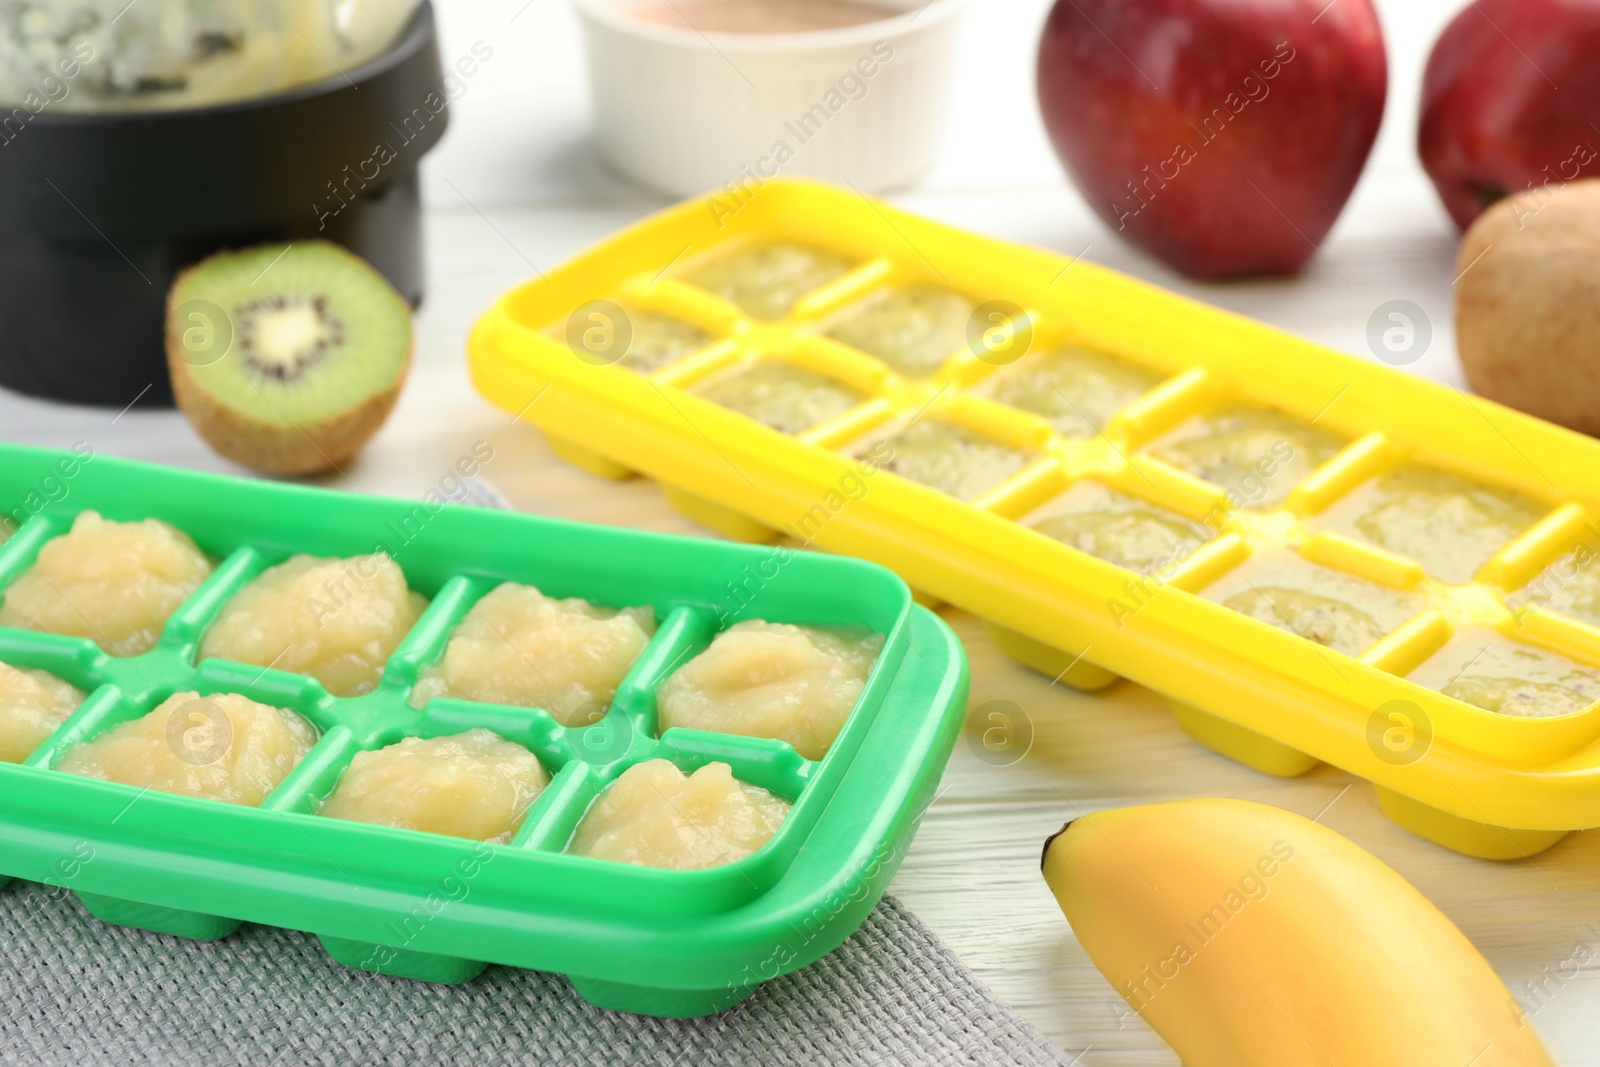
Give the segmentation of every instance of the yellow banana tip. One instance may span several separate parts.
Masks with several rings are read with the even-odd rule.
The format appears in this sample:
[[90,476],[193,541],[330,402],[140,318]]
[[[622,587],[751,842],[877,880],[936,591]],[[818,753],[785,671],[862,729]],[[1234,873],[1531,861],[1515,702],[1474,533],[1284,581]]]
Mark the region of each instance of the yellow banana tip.
[[1049,849],[1053,842],[1069,829],[1074,821],[1070,820],[1064,823],[1060,829],[1045,839],[1041,852],[1041,856],[1040,865],[1042,870],[1048,855]]

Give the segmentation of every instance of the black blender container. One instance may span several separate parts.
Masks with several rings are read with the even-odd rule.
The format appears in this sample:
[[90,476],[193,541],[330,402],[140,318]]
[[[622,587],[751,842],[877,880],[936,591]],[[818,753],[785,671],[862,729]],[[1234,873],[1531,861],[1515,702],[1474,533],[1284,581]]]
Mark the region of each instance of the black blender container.
[[262,98],[191,109],[108,113],[0,112],[0,386],[44,398],[116,407],[173,403],[163,346],[164,299],[176,273],[217,250],[273,241],[327,239],[345,246],[377,268],[416,307],[424,295],[418,164],[447,128],[448,108],[432,6],[424,0],[395,45],[380,57],[343,75]]

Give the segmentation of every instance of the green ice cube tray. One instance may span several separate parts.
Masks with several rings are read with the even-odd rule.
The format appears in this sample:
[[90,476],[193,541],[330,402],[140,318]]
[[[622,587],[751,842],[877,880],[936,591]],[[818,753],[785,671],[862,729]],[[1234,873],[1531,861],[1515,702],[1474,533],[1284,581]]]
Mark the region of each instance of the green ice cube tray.
[[[246,921],[314,933],[336,961],[355,968],[437,982],[466,982],[492,963],[566,974],[585,999],[600,1007],[676,1018],[727,1009],[768,980],[821,958],[857,928],[883,893],[930,801],[964,719],[969,672],[959,641],[889,570],[855,559],[607,528],[481,509],[356,495],[195,473],[97,456],[0,445],[0,531],[16,530],[0,548],[0,594],[83,509],[117,520],[160,519],[190,534],[219,564],[213,576],[170,618],[158,646],[142,656],[114,659],[86,640],[0,627],[0,662],[53,672],[91,695],[23,765],[0,764],[0,884],[17,877],[67,889],[102,921],[194,939],[224,938]],[[544,711],[439,698],[418,711],[407,704],[419,671],[440,657],[454,628],[477,599],[505,580],[613,606],[652,604],[661,625],[600,722],[566,729]],[[386,549],[431,605],[392,657],[375,692],[335,699],[313,678],[217,660],[196,661],[208,623],[243,584],[294,553],[348,556]],[[723,628],[746,617],[813,625],[863,625],[885,636],[885,646],[856,708],[824,760],[808,762],[786,743],[674,728],[658,736],[655,687]],[[186,690],[237,693],[300,713],[321,730],[319,743],[259,809],[185,798],[53,771],[68,749]],[[357,752],[482,726],[531,749],[553,775],[513,841],[501,846],[318,817],[313,813]],[[688,772],[713,760],[729,763],[737,777],[795,802],[787,822],[761,851],[729,865],[696,871],[656,870],[564,854],[576,826],[595,797],[631,765],[661,756]]]

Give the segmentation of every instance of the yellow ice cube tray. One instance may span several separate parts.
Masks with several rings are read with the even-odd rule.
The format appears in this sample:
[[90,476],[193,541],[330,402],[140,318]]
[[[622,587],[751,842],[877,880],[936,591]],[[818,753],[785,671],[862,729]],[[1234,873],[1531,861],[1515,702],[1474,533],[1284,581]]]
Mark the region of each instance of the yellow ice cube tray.
[[[1423,836],[1466,853],[1498,859],[1532,855],[1574,830],[1600,825],[1600,707],[1584,705],[1600,692],[1600,631],[1580,617],[1600,618],[1600,568],[1584,569],[1600,544],[1600,443],[1459,391],[1346,355],[1078,260],[962,232],[827,185],[785,180],[668,209],[506,294],[479,320],[469,341],[473,380],[490,400],[543,430],[559,455],[603,477],[654,477],[681,512],[737,540],[787,539],[888,564],[924,594],[983,616],[1002,651],[1055,679],[1091,691],[1124,676],[1169,696],[1182,728],[1206,746],[1272,775],[1298,775],[1325,761],[1372,781],[1387,815]],[[909,282],[962,292],[976,308],[965,338],[926,378],[910,377],[828,335],[886,292]],[[858,394],[861,402],[796,434],[785,434],[696,393],[702,387],[768,364],[802,368]],[[1139,570],[1122,567],[1030,528],[1086,494],[1115,499],[1194,534]],[[872,441],[913,423],[964,428],[977,441],[1025,456],[1012,476],[965,501],[899,475],[917,455]],[[765,319],[687,280],[724,255],[764,256],[792,245],[842,254],[845,263],[804,294],[722,288]],[[1057,381],[1022,389],[1075,346],[1148,370],[1151,384],[1102,421],[1089,417]],[[672,322],[691,351],[646,374],[630,369],[662,357],[661,324]],[[1099,520],[1069,519],[1067,540],[1095,549]],[[758,597],[767,577],[754,570],[726,592],[736,602]],[[1446,487],[1412,500],[1403,491],[1417,469]],[[1045,411],[1043,415],[997,402],[996,394]]]

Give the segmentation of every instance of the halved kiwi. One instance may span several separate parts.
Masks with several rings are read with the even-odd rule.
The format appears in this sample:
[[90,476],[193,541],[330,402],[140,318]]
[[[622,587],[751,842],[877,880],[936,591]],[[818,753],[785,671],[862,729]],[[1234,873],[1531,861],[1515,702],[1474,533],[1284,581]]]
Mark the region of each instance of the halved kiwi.
[[377,432],[393,407],[409,368],[412,334],[409,305],[377,271],[349,251],[324,241],[307,241],[218,253],[186,270],[175,281],[168,298],[166,345],[175,398],[202,438],[226,458],[268,473],[298,475],[326,472],[342,466]]

